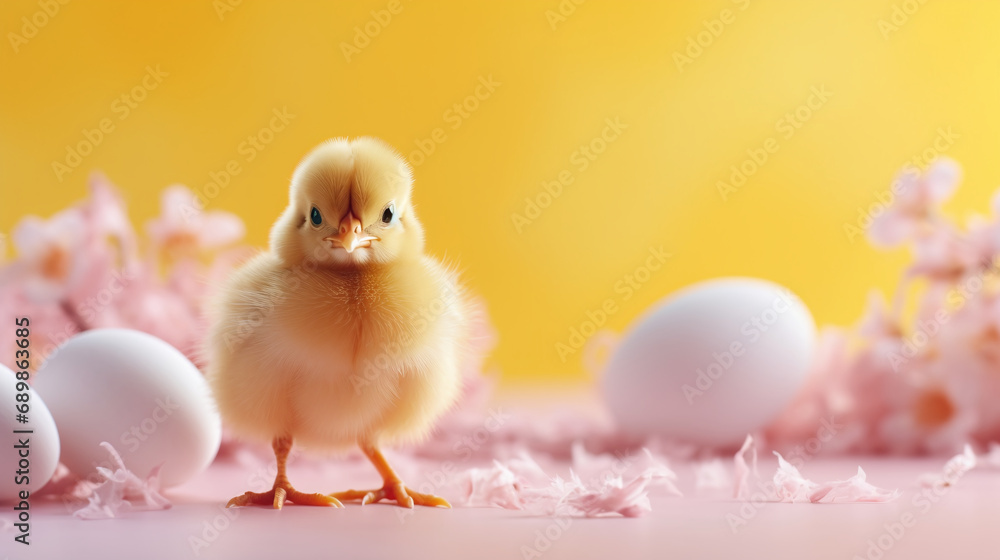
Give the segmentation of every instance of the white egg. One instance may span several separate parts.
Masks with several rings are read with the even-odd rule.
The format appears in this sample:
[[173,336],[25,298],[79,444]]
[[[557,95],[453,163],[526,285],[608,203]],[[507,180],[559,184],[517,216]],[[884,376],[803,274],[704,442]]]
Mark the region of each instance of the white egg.
[[[3,435],[0,439],[3,450],[0,454],[0,502],[6,503],[19,501],[20,492],[26,490],[30,493],[40,489],[51,479],[57,467],[60,453],[59,436],[55,422],[45,404],[32,388],[27,389],[28,400],[27,423],[18,423],[15,406],[20,403],[15,399],[19,393],[16,374],[6,367],[0,364],[0,405],[6,408],[0,415],[0,429]],[[28,430],[32,433],[15,433]],[[26,469],[22,459],[27,462]]]
[[692,285],[664,299],[633,324],[612,353],[602,380],[605,399],[620,428],[632,433],[664,436],[702,445],[721,447],[738,445],[747,434],[764,427],[788,405],[804,382],[817,336],[813,318],[802,302],[787,289],[767,281],[747,278],[725,278]]
[[54,352],[38,371],[35,388],[45,399],[59,428],[62,450],[61,461],[75,473],[86,478],[95,472],[95,467],[110,464],[107,454],[99,445],[103,440],[111,443],[121,455],[126,466],[138,476],[145,477],[155,467],[162,464],[159,480],[164,488],[183,483],[206,468],[214,458],[221,442],[221,421],[202,373],[183,355],[168,343],[148,334],[128,329],[99,329],[85,332],[72,338]]

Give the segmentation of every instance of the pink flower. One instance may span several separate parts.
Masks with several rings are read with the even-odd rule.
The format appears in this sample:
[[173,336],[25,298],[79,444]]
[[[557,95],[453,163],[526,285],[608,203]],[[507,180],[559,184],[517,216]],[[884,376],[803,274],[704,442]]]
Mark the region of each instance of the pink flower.
[[897,246],[917,237],[926,226],[935,220],[934,206],[948,199],[954,191],[959,181],[961,172],[957,163],[947,158],[938,158],[922,174],[914,167],[905,168],[893,185],[894,203],[881,214],[875,217],[867,231],[869,239],[874,245],[887,248]]
[[83,206],[84,211],[92,232],[92,242],[103,245],[106,241],[105,237],[111,237],[116,241],[121,253],[118,263],[124,266],[134,260],[137,249],[136,235],[128,216],[125,204],[121,196],[117,190],[104,175],[96,172],[90,176],[89,186],[90,196]]
[[857,328],[859,334],[868,338],[873,341],[880,341],[884,339],[897,339],[902,337],[902,329],[898,318],[891,312],[882,294],[875,290],[871,290],[868,296],[867,306]]
[[966,240],[969,246],[968,250],[975,255],[975,260],[981,267],[988,267],[1000,251],[1000,224],[977,215],[970,218],[967,223],[967,231]]
[[900,385],[897,390],[883,396],[890,401],[891,412],[880,424],[879,433],[888,451],[903,454],[927,453],[932,454],[952,454],[958,452],[969,439],[977,426],[977,399],[975,388],[946,373],[927,368],[934,373],[926,374],[922,371],[912,374],[914,382]]
[[171,344],[190,358],[196,357],[200,337],[204,330],[199,311],[193,308],[185,298],[158,279],[154,270],[146,267],[139,270],[135,278],[120,295],[116,308],[119,319],[123,325],[154,335]]
[[71,208],[58,213],[47,221],[35,216],[28,216],[18,224],[13,233],[13,243],[20,257],[5,270],[3,283],[18,281],[23,284],[26,293],[32,300],[42,303],[58,301],[65,297],[81,279],[87,268],[86,251],[87,234],[85,217],[80,209]]
[[236,216],[227,212],[219,211],[203,212],[193,193],[186,186],[174,185],[164,190],[161,200],[161,216],[147,224],[147,229],[155,245],[161,249],[167,256],[174,258],[192,257],[205,250],[213,250],[223,247],[241,239],[246,234],[243,222]]
[[983,248],[971,242],[969,238],[948,224],[941,223],[925,231],[923,235],[914,240],[914,261],[909,270],[909,275],[922,276],[934,282],[945,283],[954,283],[969,274],[974,274],[980,270],[984,261]]

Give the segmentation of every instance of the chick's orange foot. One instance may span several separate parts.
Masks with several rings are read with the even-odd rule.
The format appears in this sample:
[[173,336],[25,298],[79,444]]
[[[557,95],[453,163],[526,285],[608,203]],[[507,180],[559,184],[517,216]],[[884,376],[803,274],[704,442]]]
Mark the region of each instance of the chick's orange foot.
[[329,496],[346,501],[361,501],[362,505],[379,502],[383,500],[394,501],[400,506],[412,509],[415,505],[451,508],[450,503],[440,497],[411,490],[404,485],[399,476],[388,463],[385,457],[376,445],[371,442],[361,441],[360,448],[372,463],[384,481],[382,488],[374,490],[350,490],[333,494]]
[[291,486],[286,473],[286,466],[292,443],[292,437],[278,437],[273,440],[272,445],[276,457],[277,473],[272,490],[263,493],[247,492],[230,500],[226,507],[257,505],[270,505],[275,509],[281,509],[286,501],[300,505],[343,507],[342,503],[334,497],[318,493],[308,494],[296,490]]
[[383,500],[394,501],[401,507],[412,508],[416,505],[432,507],[438,507],[451,508],[450,503],[443,498],[434,495],[419,493],[408,488],[401,482],[386,482],[382,488],[371,490],[349,490],[328,495],[335,499],[345,501],[361,501],[362,505],[379,502]]
[[342,503],[335,497],[318,493],[308,494],[296,490],[287,483],[281,486],[277,486],[268,492],[258,493],[249,491],[239,496],[233,498],[228,502],[226,507],[239,507],[251,505],[270,505],[275,509],[282,509],[285,502],[289,502],[300,505],[321,506],[343,507]]

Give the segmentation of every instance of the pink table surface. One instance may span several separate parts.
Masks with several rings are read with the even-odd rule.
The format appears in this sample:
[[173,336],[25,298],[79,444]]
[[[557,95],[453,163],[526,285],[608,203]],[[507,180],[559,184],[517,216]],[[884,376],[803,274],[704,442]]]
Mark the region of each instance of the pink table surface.
[[[269,475],[266,468],[253,470],[236,462],[220,462],[194,480],[169,492],[174,507],[166,511],[134,513],[116,520],[84,521],[73,518],[61,503],[39,503],[33,507],[31,547],[12,544],[13,532],[5,530],[0,554],[12,559],[128,558],[147,559],[212,558],[463,558],[511,559],[532,558],[766,558],[770,559],[933,558],[1000,558],[1000,470],[975,469],[935,502],[913,501],[921,489],[916,482],[921,473],[940,470],[941,459],[838,458],[812,460],[802,472],[816,481],[849,477],[861,463],[875,485],[903,490],[903,496],[893,503],[832,505],[767,503],[743,511],[747,523],[734,533],[726,517],[752,506],[731,500],[725,492],[696,490],[690,464],[674,464],[685,498],[652,495],[653,511],[644,517],[558,520],[498,509],[457,508],[450,510],[419,509],[412,514],[390,505],[349,505],[344,509],[287,506],[282,512],[258,507],[223,511],[225,500],[252,487],[259,489]],[[309,461],[296,463],[291,469],[292,483],[307,491],[373,486],[376,480],[368,465],[356,460]],[[881,539],[892,547],[880,556],[868,541]],[[771,475],[776,462],[768,458],[761,462],[762,475]],[[914,523],[900,532],[900,521],[906,513],[913,515]],[[191,538],[202,538],[207,547],[195,547]],[[896,525],[895,538],[887,528]]]
[[[274,475],[273,459],[265,453],[220,460],[192,481],[164,492],[174,505],[170,510],[134,513],[113,520],[79,521],[62,503],[33,503],[30,547],[13,543],[14,530],[0,530],[0,559],[281,559],[292,558],[399,559],[444,558],[511,559],[745,558],[788,559],[1000,559],[1000,469],[985,467],[972,470],[942,497],[926,498],[917,479],[926,472],[940,472],[946,458],[897,459],[876,457],[813,458],[800,467],[803,475],[817,482],[846,479],[863,466],[872,485],[903,491],[899,500],[883,504],[828,504],[744,503],[732,499],[730,491],[696,489],[693,465],[671,461],[683,498],[663,495],[659,489],[651,493],[652,511],[641,518],[590,518],[556,519],[496,508],[404,509],[385,504],[362,506],[351,503],[342,509],[289,506],[280,511],[264,508],[223,509],[226,500],[247,490],[268,490]],[[300,490],[329,492],[376,486],[380,481],[371,466],[359,456],[327,460],[293,452],[289,470],[290,481]],[[570,410],[601,416],[600,400],[591,386],[511,390],[494,396],[493,403],[507,410]],[[390,450],[386,455],[411,487],[431,483],[458,507],[461,497],[454,477],[441,484],[440,474],[479,465],[468,461],[448,470],[443,461],[407,459]],[[760,477],[769,481],[777,466],[775,457],[761,454]],[[730,523],[735,517],[747,521],[734,532]],[[900,532],[902,518],[914,521]]]

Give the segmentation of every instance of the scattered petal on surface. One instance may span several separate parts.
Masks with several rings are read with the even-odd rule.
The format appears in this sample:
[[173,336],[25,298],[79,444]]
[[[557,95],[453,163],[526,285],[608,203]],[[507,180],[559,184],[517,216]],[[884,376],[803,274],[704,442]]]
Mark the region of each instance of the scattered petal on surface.
[[139,478],[125,467],[120,456],[111,444],[103,441],[100,445],[109,453],[113,469],[98,466],[97,471],[103,482],[95,488],[88,498],[89,504],[73,513],[81,519],[109,519],[133,511],[156,510],[168,509],[171,503],[159,493],[158,473],[159,467],[154,468],[145,481]]
[[523,509],[523,504],[519,494],[521,488],[518,479],[508,467],[498,461],[494,461],[493,466],[489,468],[476,468],[466,471],[463,482],[465,497],[465,505],[472,507],[498,507],[506,509]]
[[901,495],[898,490],[890,491],[873,486],[866,481],[866,475],[859,465],[857,474],[849,479],[818,484],[803,477],[796,467],[787,462],[778,452],[774,452],[778,459],[779,465],[773,479],[777,500],[784,502],[837,503],[888,502],[896,499]]
[[587,470],[590,476],[582,477],[572,470],[568,478],[550,476],[529,456],[525,454],[505,463],[496,460],[491,467],[470,469],[463,474],[464,504],[470,506],[493,506],[508,509],[524,510],[537,515],[588,517],[615,515],[634,517],[650,511],[648,492],[650,487],[660,484],[671,494],[680,494],[673,483],[677,475],[645,448],[637,456],[591,455],[581,446],[574,449],[574,465]]
[[715,490],[732,488],[734,481],[722,460],[716,458],[710,460],[699,462],[693,465],[695,476],[695,487],[698,489]]
[[752,435],[748,434],[742,446],[734,457],[734,498],[742,500],[748,499],[751,491],[749,483],[749,478],[751,471],[746,462],[745,455],[748,451],[752,451],[752,459],[753,473],[757,475],[757,452]]
[[952,486],[958,482],[965,474],[976,466],[977,462],[976,456],[970,445],[966,444],[962,453],[956,455],[947,461],[943,468],[941,473],[926,473],[920,477],[920,482],[922,486],[929,487],[947,487]]
[[816,503],[849,503],[872,502],[887,502],[897,499],[901,494],[899,490],[889,491],[876,487],[866,482],[866,474],[859,465],[857,474],[847,480],[830,482],[818,485],[810,497],[810,501]]
[[785,502],[806,502],[811,501],[810,497],[819,485],[803,477],[796,467],[787,462],[776,450],[775,452],[779,465],[773,479],[777,500]]

